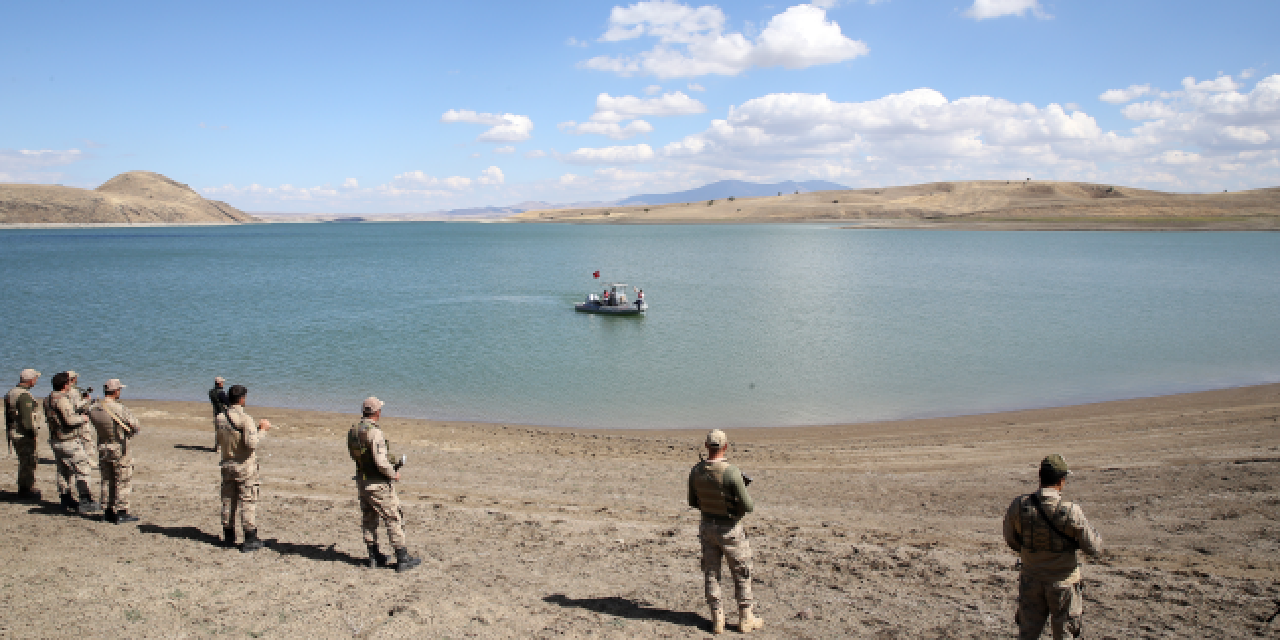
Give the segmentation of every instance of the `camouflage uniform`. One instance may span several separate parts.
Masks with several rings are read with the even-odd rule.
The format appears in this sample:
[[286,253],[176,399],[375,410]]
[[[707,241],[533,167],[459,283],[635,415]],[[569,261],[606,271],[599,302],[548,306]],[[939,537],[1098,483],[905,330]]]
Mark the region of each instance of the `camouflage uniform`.
[[365,418],[351,428],[348,435],[349,454],[356,463],[359,501],[362,515],[362,531],[366,545],[372,547],[377,546],[378,526],[384,523],[389,541],[394,548],[404,547],[406,543],[403,527],[403,514],[393,483],[396,472],[389,460],[388,446],[376,421]]
[[5,397],[6,432],[18,458],[18,472],[17,483],[19,494],[30,494],[35,490],[36,480],[36,470],[38,465],[37,446],[40,427],[45,421],[41,405],[30,392],[30,386],[20,384],[8,392]]
[[140,433],[140,424],[128,409],[115,398],[107,397],[92,405],[87,414],[96,430],[101,473],[101,493],[104,510],[110,515],[128,512],[132,477],[134,468],[128,445],[128,439]]
[[222,505],[221,520],[224,531],[234,530],[238,512],[248,542],[251,531],[256,535],[256,508],[259,497],[260,479],[256,451],[263,436],[254,419],[246,413],[242,405],[237,404],[230,407],[215,420],[218,430],[218,442],[221,453],[221,491]]
[[49,427],[50,445],[53,451],[58,470],[57,483],[59,492],[63,497],[66,506],[71,507],[72,493],[78,489],[79,501],[78,506],[83,513],[96,510],[90,483],[92,463],[80,439],[89,419],[77,412],[68,394],[63,391],[55,391],[46,398],[44,405],[46,421]]
[[[1031,640],[1040,637],[1047,619],[1051,617],[1053,638],[1081,637],[1083,624],[1083,594],[1077,550],[1093,555],[1101,553],[1102,541],[1089,523],[1078,505],[1062,500],[1058,489],[1042,487],[1035,493],[1020,496],[1011,503],[1005,515],[1003,530],[1006,542],[1011,549],[1020,553],[1022,566],[1019,587],[1019,606],[1015,619],[1019,627],[1020,639]],[[1037,508],[1033,496],[1057,529],[1068,537],[1063,537],[1053,532]]]
[[[96,469],[98,465],[97,458],[94,454],[97,450],[97,435],[93,425],[90,421],[86,421],[79,435],[80,440],[85,451],[91,459],[91,466]],[[67,394],[72,403],[74,409],[77,413],[84,414],[88,411],[91,401],[76,384],[70,383],[67,389]],[[67,372],[71,377],[75,377],[74,372]]]
[[[727,561],[735,584],[735,592],[740,614],[739,630],[744,633],[761,628],[764,622],[752,614],[754,601],[751,586],[752,551],[740,521],[745,515],[754,512],[754,504],[746,488],[746,483],[740,470],[723,458],[701,461],[691,469],[688,478],[688,505],[701,511],[699,534],[702,550],[701,567],[704,577],[704,594],[713,617],[713,633],[723,633],[725,620],[721,600],[722,559]],[[708,433],[705,443],[709,451],[723,453],[728,444],[726,434],[718,429]]]

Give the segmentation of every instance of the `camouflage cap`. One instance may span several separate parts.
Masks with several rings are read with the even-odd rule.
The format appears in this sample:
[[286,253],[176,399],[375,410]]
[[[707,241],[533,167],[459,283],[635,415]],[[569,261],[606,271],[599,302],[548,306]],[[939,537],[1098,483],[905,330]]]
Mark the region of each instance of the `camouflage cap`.
[[378,412],[384,405],[383,401],[371,396],[365,399],[362,404],[362,409],[366,412]]
[[121,383],[120,379],[109,379],[104,385],[104,390],[107,392],[111,392],[120,390],[127,386]]
[[721,430],[716,429],[709,431],[705,439],[705,445],[709,447],[718,448],[723,447],[727,442],[727,435]]
[[1041,463],[1041,470],[1050,470],[1061,476],[1071,475],[1071,472],[1064,458],[1061,454],[1053,454],[1044,458]]
[[27,380],[32,380],[39,377],[41,373],[34,369],[28,368],[20,371],[20,380],[26,381]]

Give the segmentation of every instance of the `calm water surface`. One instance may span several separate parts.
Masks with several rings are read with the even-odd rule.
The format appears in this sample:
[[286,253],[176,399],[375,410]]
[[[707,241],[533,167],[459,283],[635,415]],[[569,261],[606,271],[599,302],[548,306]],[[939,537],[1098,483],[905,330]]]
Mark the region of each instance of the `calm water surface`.
[[[250,404],[350,411],[368,394],[386,400],[388,415],[600,427],[654,427],[816,424],[986,412],[1280,381],[1280,234],[844,230],[820,225],[613,226],[405,223],[0,231],[0,276],[5,284],[0,376],[31,366],[46,373],[37,392],[46,393],[52,372],[73,368],[95,388],[110,376],[125,380],[127,397],[202,400],[215,374],[250,387]],[[577,315],[571,305],[598,288],[594,272],[644,287],[651,312],[641,319]]]

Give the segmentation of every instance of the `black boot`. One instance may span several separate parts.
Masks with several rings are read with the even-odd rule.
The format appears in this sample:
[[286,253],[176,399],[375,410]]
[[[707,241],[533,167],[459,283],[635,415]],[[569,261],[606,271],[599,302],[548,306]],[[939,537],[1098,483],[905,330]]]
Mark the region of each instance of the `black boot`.
[[374,544],[367,544],[368,554],[368,561],[367,566],[370,568],[386,567],[388,559],[384,554],[380,552],[378,546],[375,542]]
[[224,528],[223,531],[222,546],[226,548],[236,548],[236,531],[234,527],[231,528]]
[[117,514],[114,509],[105,509],[103,515],[103,521],[113,524],[119,524],[119,520],[117,518]]
[[79,508],[79,502],[69,493],[62,493],[60,496],[60,505],[69,511],[74,512],[78,512]]
[[397,559],[396,572],[406,572],[420,565],[422,561],[420,558],[410,557],[406,547],[400,547],[395,549]]
[[31,488],[26,489],[20,489],[17,493],[17,499],[23,501],[38,501],[42,498],[42,494],[40,490]]
[[241,552],[251,552],[262,548],[265,546],[263,542],[257,538],[257,530],[244,530],[244,542],[241,548]]
[[121,510],[115,513],[115,524],[120,524],[140,521],[139,517],[129,514],[127,510]]

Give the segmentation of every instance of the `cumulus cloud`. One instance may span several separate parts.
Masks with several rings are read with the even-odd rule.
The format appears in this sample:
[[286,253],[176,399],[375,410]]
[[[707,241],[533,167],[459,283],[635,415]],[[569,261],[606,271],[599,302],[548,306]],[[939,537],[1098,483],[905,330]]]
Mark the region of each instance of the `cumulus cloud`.
[[608,30],[599,38],[603,42],[616,42],[645,36],[658,39],[657,45],[635,57],[596,56],[579,64],[585,68],[612,72],[622,76],[650,75],[660,78],[694,77],[711,74],[735,76],[750,68],[779,66],[794,69],[849,60],[868,53],[867,44],[846,37],[837,23],[827,20],[825,8],[808,4],[794,6],[773,17],[753,41],[741,33],[724,33],[725,14],[716,6],[692,7],[668,0],[638,2],[628,7],[615,7],[611,12]]
[[532,121],[527,115],[480,113],[470,110],[454,110],[450,109],[441,116],[441,122],[450,123],[464,123],[485,125],[491,127],[479,136],[476,141],[487,142],[520,142],[530,138],[533,127]]
[[0,182],[54,182],[62,178],[61,173],[48,169],[69,165],[84,159],[87,155],[78,149],[58,150],[30,150],[24,149],[12,150],[0,149]]
[[927,87],[864,102],[838,102],[823,94],[770,94],[731,108],[726,118],[714,120],[707,129],[664,146],[658,165],[680,166],[686,173],[775,177],[804,175],[839,177],[848,183],[896,184],[943,179],[1001,177],[1020,171],[1061,179],[1100,180],[1190,188],[1199,185],[1250,180],[1255,184],[1274,184],[1280,177],[1280,74],[1260,80],[1250,92],[1230,76],[1202,82],[1188,77],[1170,98],[1126,105],[1122,113],[1140,122],[1129,131],[1105,131],[1091,115],[1052,104],[1042,106],[983,96],[951,99]]
[[516,149],[514,146],[508,145],[506,146],[498,147],[494,149],[494,153],[501,154],[508,154],[515,153]]
[[348,189],[359,189],[359,183],[356,178],[347,178],[343,184],[343,188]]
[[687,88],[691,91],[702,92],[706,91],[705,87],[697,83],[691,82],[687,84]]
[[599,148],[581,148],[561,157],[563,161],[574,164],[630,164],[647,162],[653,160],[655,156],[653,149],[647,144],[640,144],[631,146],[615,146]]
[[596,109],[590,120],[598,122],[619,122],[623,120],[643,116],[661,117],[700,114],[706,111],[705,105],[696,99],[690,97],[679,91],[654,98],[641,98],[633,96],[623,96],[613,97],[606,93],[602,93],[597,96]]
[[1112,104],[1124,104],[1146,95],[1156,93],[1148,83],[1142,85],[1132,85],[1126,89],[1113,89],[1105,92],[1099,96],[1099,100]]
[[542,150],[532,150],[523,154],[527,158],[540,158],[545,157],[549,154]]
[[660,85],[650,85],[645,87],[644,91],[646,95],[655,95],[662,92],[662,88]]
[[1046,19],[1050,17],[1040,5],[1038,0],[975,0],[973,5],[964,14],[976,20],[982,20],[1011,15],[1024,15],[1029,12],[1041,19]]
[[[638,116],[660,117],[698,114],[706,112],[705,105],[681,92],[677,91],[652,98],[642,98],[634,96],[612,96],[604,92],[597,96],[595,111],[588,122],[579,123],[574,121],[565,122],[558,125],[561,130],[573,134],[597,134],[620,140],[652,132],[652,125]],[[633,120],[623,125],[623,120]]]
[[572,121],[562,123],[558,126],[562,131],[572,134],[593,134],[604,135],[613,139],[623,140],[639,135],[653,132],[653,128],[647,121],[636,119],[623,126],[616,122],[584,122],[580,123]]
[[481,176],[477,179],[477,183],[483,185],[500,185],[505,183],[505,176],[500,168],[496,166],[491,166],[481,172]]
[[569,186],[582,183],[584,179],[578,175],[570,173],[566,173],[558,179],[558,183],[562,186]]

